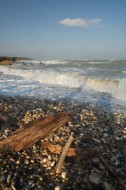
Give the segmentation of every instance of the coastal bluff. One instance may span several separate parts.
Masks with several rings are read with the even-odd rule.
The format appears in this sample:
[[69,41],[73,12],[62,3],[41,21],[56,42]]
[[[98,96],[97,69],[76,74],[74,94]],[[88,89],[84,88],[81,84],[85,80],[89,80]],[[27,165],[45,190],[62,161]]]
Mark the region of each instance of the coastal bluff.
[[0,56],[0,65],[12,65],[14,62],[24,60],[32,60],[30,58],[18,57],[12,57],[4,56]]

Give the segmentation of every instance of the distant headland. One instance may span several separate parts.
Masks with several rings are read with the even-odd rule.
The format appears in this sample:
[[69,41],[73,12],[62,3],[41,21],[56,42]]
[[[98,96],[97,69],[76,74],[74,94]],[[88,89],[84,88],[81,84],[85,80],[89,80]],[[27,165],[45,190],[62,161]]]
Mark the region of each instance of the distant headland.
[[17,61],[30,60],[31,60],[31,58],[21,57],[14,57],[4,56],[0,56],[0,65],[10,65]]

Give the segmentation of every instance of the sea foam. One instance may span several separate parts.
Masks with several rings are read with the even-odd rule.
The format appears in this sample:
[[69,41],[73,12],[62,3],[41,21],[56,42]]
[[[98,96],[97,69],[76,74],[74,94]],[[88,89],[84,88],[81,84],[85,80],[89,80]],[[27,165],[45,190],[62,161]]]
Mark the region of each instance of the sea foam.
[[126,79],[125,74],[126,66],[125,61],[121,64],[117,62],[113,61],[112,62],[108,61],[98,61],[97,65],[97,61],[75,60],[50,60],[39,62],[41,61],[32,60],[34,61],[18,62],[13,65],[9,66],[0,66],[0,93],[6,95],[37,96],[42,97],[40,96],[52,97],[50,98],[57,97],[61,97],[65,98],[76,99],[80,101],[85,101],[85,99],[91,101],[98,101],[101,97],[105,100],[109,97],[114,104],[121,104],[125,105],[126,97]]

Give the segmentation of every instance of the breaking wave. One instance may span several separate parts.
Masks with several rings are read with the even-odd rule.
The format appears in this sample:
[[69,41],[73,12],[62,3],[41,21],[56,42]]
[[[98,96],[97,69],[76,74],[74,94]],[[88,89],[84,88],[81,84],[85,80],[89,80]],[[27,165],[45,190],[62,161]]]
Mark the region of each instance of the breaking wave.
[[126,104],[125,106],[126,98],[126,61],[94,60],[74,60],[69,60],[25,60],[21,61],[9,66],[0,66],[0,94],[12,96],[23,96],[43,98],[55,100],[63,99],[74,100],[80,102],[80,103],[87,102],[93,105],[97,105],[101,106],[106,110],[121,112],[126,111]]
[[[81,73],[75,72],[60,72],[52,70],[35,70],[31,69],[27,70],[20,70],[13,68],[11,68],[3,67],[2,72],[2,74],[4,74],[4,80],[6,80],[6,84],[12,81],[12,77],[15,80],[14,76],[19,77],[18,80],[16,77],[16,80],[17,86],[22,84],[22,88],[24,85],[26,90],[26,88],[25,84],[27,84],[27,88],[30,88],[31,84],[36,84],[38,83],[38,86],[45,85],[49,85],[49,86],[53,85],[53,88],[59,86],[63,88],[80,88],[82,91],[87,90],[89,91],[92,90],[95,92],[103,92],[108,93],[113,97],[120,100],[126,100],[126,79],[110,80],[95,77],[91,77],[84,75],[79,74]],[[3,75],[1,75],[0,79],[1,83],[3,79],[1,78]],[[33,85],[32,86],[33,89]]]

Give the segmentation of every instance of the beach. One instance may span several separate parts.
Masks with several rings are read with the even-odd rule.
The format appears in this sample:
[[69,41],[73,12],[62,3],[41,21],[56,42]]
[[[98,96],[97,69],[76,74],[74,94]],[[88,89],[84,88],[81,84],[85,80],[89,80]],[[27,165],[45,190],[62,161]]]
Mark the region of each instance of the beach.
[[[18,125],[10,125],[7,123],[2,123],[0,120],[0,141],[12,135],[15,130],[40,117],[44,117],[62,112],[66,112],[70,113],[70,121],[53,133],[49,134],[31,147],[17,152],[0,152],[0,189],[6,189],[26,190],[33,189],[53,189],[57,190],[64,189],[85,189],[89,190],[100,189],[107,190],[126,189],[126,113],[120,113],[112,112],[111,110],[105,111],[100,106],[92,106],[86,102],[80,103],[63,99],[59,100],[51,100],[38,98],[0,95],[0,109],[17,121]],[[55,169],[59,156],[58,154],[50,152],[47,148],[42,147],[41,143],[45,142],[54,143],[63,147],[72,132],[74,132],[74,139],[70,147],[79,148],[86,148],[93,147],[100,150],[101,155],[95,155],[91,157],[84,157],[80,159],[75,157],[66,157],[61,170],[61,174],[56,174]]]
[[112,0],[100,1],[90,1],[82,0],[78,1],[70,0],[57,1],[59,0],[18,1],[0,0],[0,21],[1,25],[0,34],[0,190],[126,190],[126,23],[126,1],[116,1]]

